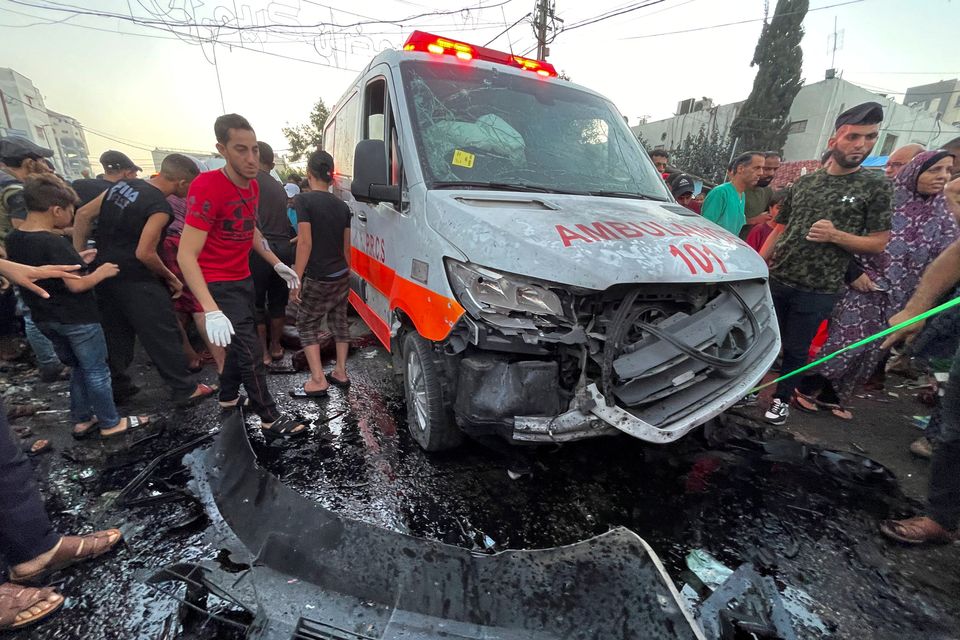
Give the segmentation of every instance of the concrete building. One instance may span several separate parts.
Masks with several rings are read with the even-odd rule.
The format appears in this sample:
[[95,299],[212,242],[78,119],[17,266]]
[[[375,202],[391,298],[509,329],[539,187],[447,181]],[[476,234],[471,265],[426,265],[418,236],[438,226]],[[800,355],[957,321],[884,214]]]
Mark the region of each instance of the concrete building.
[[218,153],[199,154],[193,151],[188,151],[176,149],[164,149],[156,148],[151,153],[154,166],[158,171],[164,158],[173,153],[178,153],[186,155],[201,163],[205,170],[218,169],[226,165],[225,161]]
[[939,114],[941,122],[960,128],[960,79],[952,79],[908,88],[904,100],[904,104],[917,107],[934,114]]
[[89,160],[89,151],[82,126],[77,120],[69,116],[48,110],[48,115],[51,121],[61,155],[60,159],[63,165],[63,173],[69,180],[81,178],[85,170],[92,176],[100,171],[92,172]]
[[[839,113],[851,106],[872,100],[883,105],[885,117],[873,155],[886,155],[895,148],[911,142],[917,142],[930,148],[960,136],[960,128],[938,121],[936,115],[918,107],[909,107],[837,77],[833,77],[802,87],[790,110],[790,130],[783,152],[785,161],[818,159],[833,132],[833,123]],[[688,133],[695,137],[702,124],[709,130],[715,121],[722,136],[726,134],[744,102],[715,106],[707,97],[702,100],[685,100],[678,105],[678,115],[659,121],[642,123],[633,127],[633,131],[644,138],[652,148],[679,149]]]
[[54,155],[51,159],[58,173],[70,180],[82,177],[81,170],[90,168],[87,145],[82,127],[76,119],[47,109],[41,93],[29,78],[9,68],[0,68],[0,135],[19,135],[27,138],[39,145],[53,150]]

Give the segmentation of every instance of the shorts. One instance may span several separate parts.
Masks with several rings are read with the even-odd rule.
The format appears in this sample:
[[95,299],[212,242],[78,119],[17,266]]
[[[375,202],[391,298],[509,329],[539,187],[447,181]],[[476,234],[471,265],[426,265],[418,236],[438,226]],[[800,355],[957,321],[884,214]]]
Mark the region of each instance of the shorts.
[[350,338],[347,318],[349,287],[349,275],[335,281],[321,281],[305,277],[302,284],[301,299],[297,319],[297,327],[302,345],[306,346],[318,344],[323,317],[328,317],[328,327],[334,337],[335,342],[342,343],[349,342]]

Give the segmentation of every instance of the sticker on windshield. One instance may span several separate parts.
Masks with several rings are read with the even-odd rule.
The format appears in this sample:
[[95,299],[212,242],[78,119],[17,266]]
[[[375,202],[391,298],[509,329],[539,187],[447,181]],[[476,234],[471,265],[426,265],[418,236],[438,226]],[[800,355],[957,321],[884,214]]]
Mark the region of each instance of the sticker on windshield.
[[475,155],[458,149],[454,151],[452,162],[452,165],[467,168],[473,168],[475,160]]

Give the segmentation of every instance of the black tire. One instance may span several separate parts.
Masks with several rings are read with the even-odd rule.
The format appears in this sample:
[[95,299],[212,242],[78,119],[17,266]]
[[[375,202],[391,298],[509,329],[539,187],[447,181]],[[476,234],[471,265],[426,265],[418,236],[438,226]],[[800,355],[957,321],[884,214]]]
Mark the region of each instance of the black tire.
[[455,423],[450,407],[453,399],[448,392],[449,386],[445,378],[442,363],[429,342],[411,330],[405,337],[403,343],[403,369],[404,387],[408,413],[408,429],[421,448],[429,452],[449,450],[460,445],[463,439],[463,434]]

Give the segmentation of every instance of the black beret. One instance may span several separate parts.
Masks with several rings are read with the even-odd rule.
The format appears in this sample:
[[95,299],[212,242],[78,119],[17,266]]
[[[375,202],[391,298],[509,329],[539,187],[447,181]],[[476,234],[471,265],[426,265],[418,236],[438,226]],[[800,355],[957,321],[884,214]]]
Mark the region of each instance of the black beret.
[[53,151],[47,148],[41,147],[30,140],[20,136],[12,135],[4,138],[0,138],[0,159],[17,160],[25,158],[47,158],[53,156]]
[[880,123],[883,119],[883,110],[881,104],[874,102],[866,102],[850,108],[840,114],[835,121],[835,130],[845,125],[868,125]]

